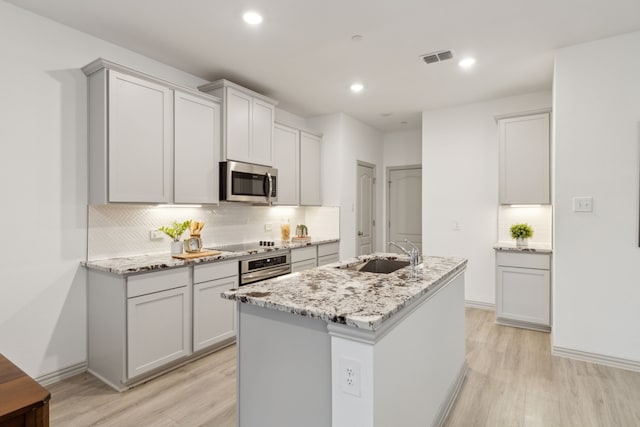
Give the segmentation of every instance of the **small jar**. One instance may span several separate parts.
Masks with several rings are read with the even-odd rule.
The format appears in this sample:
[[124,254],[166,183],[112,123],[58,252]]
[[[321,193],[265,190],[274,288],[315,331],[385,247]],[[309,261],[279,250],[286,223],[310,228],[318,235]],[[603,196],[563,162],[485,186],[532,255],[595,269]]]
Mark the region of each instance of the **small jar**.
[[291,235],[291,228],[289,222],[287,221],[286,223],[282,223],[280,227],[281,233],[281,240],[285,242],[286,242],[290,241]]

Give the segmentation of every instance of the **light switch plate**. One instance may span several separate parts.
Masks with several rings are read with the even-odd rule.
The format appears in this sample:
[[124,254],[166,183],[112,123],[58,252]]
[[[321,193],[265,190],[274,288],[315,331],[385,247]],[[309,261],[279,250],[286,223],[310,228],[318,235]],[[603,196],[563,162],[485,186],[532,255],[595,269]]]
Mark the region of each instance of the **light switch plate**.
[[584,197],[573,197],[573,212],[593,212],[593,197],[589,196]]

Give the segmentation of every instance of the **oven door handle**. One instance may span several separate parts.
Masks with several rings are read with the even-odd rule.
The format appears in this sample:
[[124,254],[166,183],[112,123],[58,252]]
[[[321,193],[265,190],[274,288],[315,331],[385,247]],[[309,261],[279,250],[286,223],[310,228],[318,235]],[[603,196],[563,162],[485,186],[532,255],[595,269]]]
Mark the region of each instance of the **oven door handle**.
[[291,265],[286,265],[284,266],[276,267],[252,273],[248,273],[242,274],[241,279],[242,283],[253,282],[284,274],[291,273]]

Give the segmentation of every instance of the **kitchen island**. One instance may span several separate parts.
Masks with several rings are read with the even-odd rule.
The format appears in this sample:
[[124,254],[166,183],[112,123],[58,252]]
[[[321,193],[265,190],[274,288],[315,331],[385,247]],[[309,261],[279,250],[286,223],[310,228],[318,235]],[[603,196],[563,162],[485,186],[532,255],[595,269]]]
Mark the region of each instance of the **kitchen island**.
[[262,426],[334,426],[422,426],[439,425],[445,418],[465,377],[464,272],[467,260],[453,257],[425,257],[418,267],[416,279],[410,279],[408,266],[387,274],[362,272],[354,268],[371,259],[407,259],[395,254],[373,254],[227,291],[222,296],[238,303],[238,425],[243,427]]

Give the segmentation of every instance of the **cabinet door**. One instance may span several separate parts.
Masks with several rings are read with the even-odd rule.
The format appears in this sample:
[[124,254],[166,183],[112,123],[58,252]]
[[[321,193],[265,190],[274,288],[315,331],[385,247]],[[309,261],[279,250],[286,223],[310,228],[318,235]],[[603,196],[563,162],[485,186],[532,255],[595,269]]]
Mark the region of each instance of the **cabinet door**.
[[500,120],[500,186],[499,191],[501,204],[550,204],[550,174],[549,113],[533,115]]
[[300,140],[300,205],[322,205],[321,190],[321,139],[314,135],[301,131]]
[[295,129],[276,124],[274,128],[273,166],[278,170],[277,194],[278,198],[277,205],[299,205],[299,184],[300,178],[299,173],[299,138],[300,132]]
[[239,286],[238,275],[231,277],[204,282],[194,285],[194,306],[193,329],[194,334],[193,347],[194,352],[205,348],[235,336],[235,302],[221,298],[220,294],[225,291]]
[[109,202],[133,202],[170,203],[173,198],[173,149],[173,93],[170,89],[148,81],[109,70],[108,129],[109,140],[108,145],[108,186]]
[[220,148],[220,105],[204,99],[184,93],[175,91],[175,158],[174,199],[176,203],[218,203],[218,192]]
[[183,287],[127,299],[127,377],[132,378],[190,354],[190,342],[191,334],[190,309],[188,287]]
[[304,261],[296,262],[295,262],[291,264],[291,272],[293,273],[302,271],[310,269],[317,267],[317,263],[316,259],[313,259]]
[[251,136],[252,140],[252,144],[250,148],[250,159],[252,163],[270,166],[274,165],[273,164],[272,152],[273,146],[274,116],[274,106],[258,99],[253,99],[252,108],[252,131]]
[[225,147],[226,159],[246,162],[250,162],[251,132],[251,114],[253,97],[231,88],[226,88],[225,101],[225,115],[224,119],[225,127]]
[[548,270],[529,269],[525,268],[504,267],[498,266],[497,271],[496,317],[530,323],[548,326],[550,325],[550,278]]

